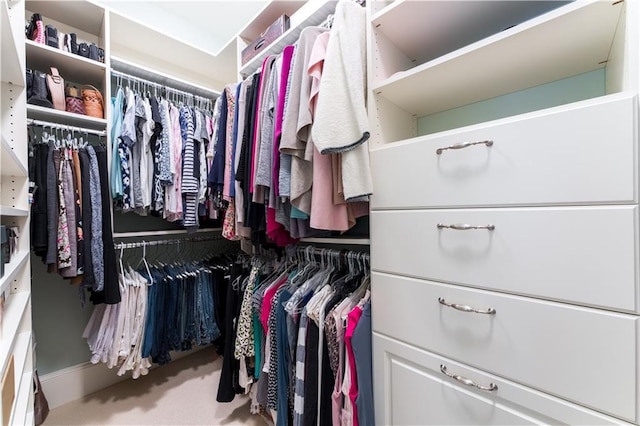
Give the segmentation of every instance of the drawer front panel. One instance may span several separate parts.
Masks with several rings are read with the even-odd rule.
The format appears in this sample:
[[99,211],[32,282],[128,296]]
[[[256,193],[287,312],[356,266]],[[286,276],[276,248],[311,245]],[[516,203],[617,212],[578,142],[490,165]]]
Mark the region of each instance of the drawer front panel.
[[[374,211],[371,215],[371,256],[373,270],[514,293],[628,311],[636,311],[637,254],[637,206],[612,206],[606,207],[524,208],[393,211]],[[494,225],[494,230],[479,229],[471,230],[439,229],[438,224]]]
[[[635,98],[630,96],[613,95],[602,99],[592,100],[498,121],[395,144],[371,151],[371,159],[375,192],[370,203],[373,209],[437,207],[512,206],[560,204],[585,204],[633,202],[637,200],[635,181],[635,133]],[[464,142],[476,142],[493,140],[491,148],[481,144],[462,149],[445,150],[438,156],[436,149]]]
[[[494,425],[503,424],[574,424],[589,425],[620,424],[620,421],[467,366],[429,352],[417,349],[398,341],[373,333],[376,420],[377,424],[398,425],[457,424],[461,425],[478,424]],[[444,365],[449,372],[466,377],[484,386],[493,383],[498,387],[496,391],[488,392],[463,385],[441,373],[440,365]]]
[[[637,317],[633,316],[490,292],[377,273],[372,273],[373,329],[378,332],[531,387],[633,422],[636,416],[637,384]],[[440,299],[445,303],[467,306],[484,311],[495,308],[495,314],[487,314],[461,311],[441,304]],[[393,305],[384,303],[393,299]]]

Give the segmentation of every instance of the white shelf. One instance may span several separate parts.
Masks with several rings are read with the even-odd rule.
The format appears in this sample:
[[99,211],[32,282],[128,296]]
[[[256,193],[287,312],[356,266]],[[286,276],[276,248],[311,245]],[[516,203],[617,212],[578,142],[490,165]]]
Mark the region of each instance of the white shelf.
[[6,295],[6,299],[5,311],[3,319],[1,343],[0,348],[0,363],[1,371],[5,371],[9,357],[12,353],[17,342],[18,332],[20,328],[20,323],[30,298],[30,292],[21,292]]
[[11,283],[20,272],[26,263],[29,257],[29,251],[18,251],[12,258],[11,262],[5,264],[4,276],[0,279],[0,294],[5,291],[7,295],[10,293],[10,288]]
[[[298,9],[294,14],[290,16],[290,28],[283,34],[266,48],[241,67],[239,71],[241,75],[245,77],[257,71],[266,56],[281,53],[285,46],[293,44],[298,40],[300,32],[306,27],[311,26],[318,25],[325,21],[328,15],[334,13],[337,1],[325,1],[311,0]],[[269,26],[270,22],[262,28],[262,32]],[[246,30],[240,34],[249,34]],[[252,27],[257,24],[253,21]],[[259,31],[254,38],[260,35]],[[276,3],[288,3],[286,2],[273,2]],[[250,38],[248,42],[253,41]],[[273,20],[278,16],[276,15]]]
[[[170,235],[178,235],[187,234],[192,232],[185,229],[179,229],[175,230],[146,231],[120,232],[113,232],[113,238],[120,238],[143,237],[157,236]],[[223,228],[199,228],[194,233],[220,232]]]
[[524,23],[407,71],[397,73],[372,89],[376,93],[413,115],[423,116],[498,96],[602,68],[607,60],[622,9],[622,4],[612,6],[610,2],[590,1],[567,5]]
[[[25,86],[25,78],[24,71],[21,64],[18,48],[21,44],[16,39],[11,23],[10,12],[8,2],[2,1],[0,4],[0,20],[2,51],[2,58],[0,70],[1,81],[8,82],[21,86]],[[15,7],[20,7],[16,5]]]
[[0,216],[12,216],[23,217],[28,216],[29,212],[28,210],[24,209],[20,209],[12,207],[4,206],[0,205]]
[[104,63],[93,60],[39,43],[29,40],[25,40],[26,52],[26,60],[29,68],[47,73],[49,73],[51,67],[56,67],[65,83],[72,82],[77,85],[88,84],[97,85],[101,86],[106,76],[106,67]]
[[27,107],[27,117],[33,119],[58,123],[71,126],[100,130],[106,129],[107,122],[106,119],[100,119],[89,116],[76,114],[58,110],[29,104]]
[[567,3],[562,1],[470,1],[466,0],[454,1],[431,1],[397,0],[373,17],[371,21],[376,31],[383,34],[401,51],[411,60],[421,63],[431,60],[506,29],[559,7]]
[[26,165],[22,163],[9,143],[3,134],[0,139],[1,148],[0,153],[0,176],[14,176],[27,177],[28,173]]

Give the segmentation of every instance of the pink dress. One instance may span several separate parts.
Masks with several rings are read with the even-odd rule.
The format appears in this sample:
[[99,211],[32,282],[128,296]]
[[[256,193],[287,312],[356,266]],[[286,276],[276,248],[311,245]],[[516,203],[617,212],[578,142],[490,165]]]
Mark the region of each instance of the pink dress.
[[357,405],[355,403],[358,392],[357,381],[357,373],[354,354],[351,341],[354,331],[363,311],[358,305],[348,314],[347,328],[345,334],[345,342],[348,362],[350,369],[350,377],[349,400],[350,400],[353,414],[353,426],[358,426],[357,410],[353,408]]

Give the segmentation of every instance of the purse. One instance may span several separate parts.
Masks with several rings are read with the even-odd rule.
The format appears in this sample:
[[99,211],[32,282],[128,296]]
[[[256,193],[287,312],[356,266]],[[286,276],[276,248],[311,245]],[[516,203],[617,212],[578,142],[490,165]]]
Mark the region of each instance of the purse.
[[55,109],[61,110],[65,111],[65,102],[64,79],[60,75],[56,67],[51,67],[51,74],[47,75],[47,84],[53,105]]
[[84,103],[79,90],[76,86],[67,86],[66,91],[65,104],[66,102],[66,111],[77,114],[86,115]]
[[46,419],[48,415],[50,410],[47,398],[45,396],[42,388],[37,370],[33,374],[34,382],[34,424],[37,426],[42,425]]
[[45,33],[46,45],[56,49],[59,47],[59,43],[58,32],[56,28],[54,26],[50,25],[46,25],[45,28]]
[[84,43],[79,43],[77,46],[77,55],[87,58],[91,57],[90,56],[90,49],[88,44],[83,42]]
[[33,41],[37,43],[44,44],[46,43],[45,34],[45,27],[41,15],[37,13],[34,13],[31,18],[30,22],[25,31],[26,37]]
[[86,111],[86,115],[98,118],[104,118],[104,102],[103,97],[101,93],[98,89],[93,86],[89,85],[82,85],[81,92],[85,110]]
[[50,95],[49,90],[47,86],[47,74],[36,70],[34,70],[32,75],[31,84],[31,94],[28,98],[27,103],[30,104],[49,108],[53,108]]
[[89,59],[96,60],[94,61],[99,61],[99,50],[98,46],[93,43],[92,42],[89,46]]

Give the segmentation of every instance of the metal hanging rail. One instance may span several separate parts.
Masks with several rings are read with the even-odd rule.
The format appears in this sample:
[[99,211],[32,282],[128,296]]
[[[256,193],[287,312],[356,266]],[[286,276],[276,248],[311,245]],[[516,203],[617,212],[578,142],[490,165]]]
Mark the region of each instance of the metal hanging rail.
[[159,240],[145,241],[127,242],[115,243],[113,248],[117,250],[124,249],[142,248],[152,246],[168,245],[190,243],[196,243],[201,242],[214,241],[223,239],[222,235],[210,235],[206,236],[199,236],[184,238],[180,238]]
[[210,102],[220,96],[220,92],[212,89],[194,84],[188,82],[129,62],[112,56],[111,59],[111,75],[114,77],[120,77],[131,80],[155,87],[165,89],[169,92],[180,94],[208,101]]

